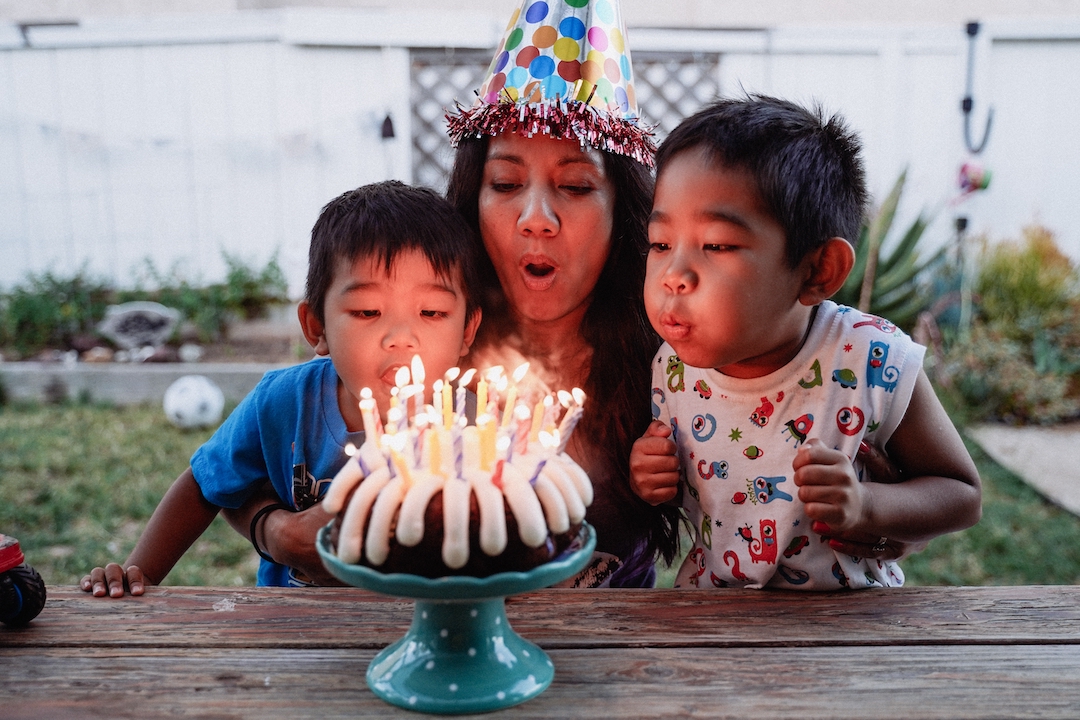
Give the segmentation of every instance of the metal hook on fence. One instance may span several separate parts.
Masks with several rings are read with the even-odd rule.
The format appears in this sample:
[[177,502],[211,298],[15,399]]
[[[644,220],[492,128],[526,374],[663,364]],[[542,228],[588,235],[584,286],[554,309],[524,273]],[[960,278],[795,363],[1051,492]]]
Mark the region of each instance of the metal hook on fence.
[[989,138],[994,111],[992,106],[988,108],[985,129],[981,140],[978,144],[972,143],[971,132],[971,115],[974,105],[972,94],[975,47],[975,39],[980,29],[980,24],[976,22],[971,22],[966,25],[966,30],[969,40],[966,86],[965,96],[962,101],[962,110],[964,114],[964,127],[965,143],[968,151],[974,155],[979,154],[984,148]]

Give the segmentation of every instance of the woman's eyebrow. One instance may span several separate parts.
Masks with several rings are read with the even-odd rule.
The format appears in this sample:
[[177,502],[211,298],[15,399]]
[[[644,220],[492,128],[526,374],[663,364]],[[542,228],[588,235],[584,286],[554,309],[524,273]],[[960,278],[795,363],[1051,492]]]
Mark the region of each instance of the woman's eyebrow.
[[[557,166],[562,166],[576,164],[583,164],[593,168],[597,168],[597,164],[587,156],[583,154],[576,154],[563,156],[556,161]],[[527,164],[523,156],[507,153],[492,153],[487,157],[487,161],[501,161],[523,166]]]

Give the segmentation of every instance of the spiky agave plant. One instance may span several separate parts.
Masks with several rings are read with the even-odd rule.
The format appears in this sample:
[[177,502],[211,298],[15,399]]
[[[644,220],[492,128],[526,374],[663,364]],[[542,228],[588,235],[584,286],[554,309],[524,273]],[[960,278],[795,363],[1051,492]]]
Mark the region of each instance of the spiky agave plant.
[[919,314],[932,302],[932,294],[924,281],[930,269],[944,258],[945,246],[924,260],[920,257],[919,244],[932,218],[921,212],[898,241],[885,250],[908,172],[905,168],[882,204],[863,226],[855,246],[856,259],[855,264],[845,284],[835,297],[836,302],[856,307],[862,311],[885,317],[908,331],[914,326]]

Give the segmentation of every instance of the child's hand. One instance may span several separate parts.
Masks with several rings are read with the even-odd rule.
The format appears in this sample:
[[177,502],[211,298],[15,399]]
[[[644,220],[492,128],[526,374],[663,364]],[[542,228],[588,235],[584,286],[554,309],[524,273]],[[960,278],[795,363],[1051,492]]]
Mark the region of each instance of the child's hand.
[[82,578],[80,586],[83,591],[92,592],[94,597],[103,597],[107,594],[114,599],[124,596],[126,587],[132,596],[143,595],[145,586],[148,582],[140,568],[135,565],[129,566],[126,571],[117,563],[109,563],[104,568],[96,567],[87,575]]
[[798,494],[811,520],[826,524],[832,533],[842,535],[860,526],[869,513],[869,494],[857,478],[851,461],[840,451],[828,448],[819,439],[810,439],[798,452],[793,462],[795,484],[799,489]]
[[632,448],[630,459],[631,485],[634,491],[640,498],[654,506],[673,499],[677,493],[679,478],[679,465],[676,443],[670,439],[671,429],[661,421],[653,420],[644,435],[635,442]]

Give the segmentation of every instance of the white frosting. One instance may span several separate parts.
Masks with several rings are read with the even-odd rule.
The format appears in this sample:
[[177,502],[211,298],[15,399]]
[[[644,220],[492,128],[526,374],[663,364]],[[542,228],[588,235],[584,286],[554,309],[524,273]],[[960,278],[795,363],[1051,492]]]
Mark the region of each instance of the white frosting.
[[[567,455],[531,442],[527,452],[513,455],[511,461],[496,460],[488,471],[480,468],[480,433],[472,425],[461,430],[462,455],[459,476],[450,431],[429,429],[426,438],[438,437],[440,462],[432,468],[430,442],[423,447],[419,464],[413,456],[416,429],[406,431],[407,442],[396,436],[400,453],[390,465],[373,441],[366,442],[354,459],[350,459],[332,483],[323,502],[329,513],[346,509],[339,528],[337,555],[343,562],[357,563],[362,551],[371,565],[380,566],[389,555],[391,528],[396,523],[395,537],[402,546],[416,546],[424,537],[424,517],[431,498],[442,490],[444,530],[442,561],[454,570],[468,563],[470,499],[475,496],[479,510],[480,547],[485,554],[495,557],[504,551],[508,542],[504,501],[517,522],[520,539],[527,547],[538,548],[546,542],[549,532],[562,533],[583,520],[593,494],[588,475]],[[364,480],[362,467],[374,468]],[[345,499],[355,487],[355,492],[345,507]],[[537,469],[540,462],[545,463],[538,474]]]

